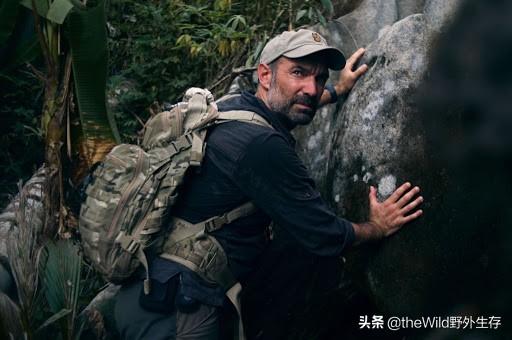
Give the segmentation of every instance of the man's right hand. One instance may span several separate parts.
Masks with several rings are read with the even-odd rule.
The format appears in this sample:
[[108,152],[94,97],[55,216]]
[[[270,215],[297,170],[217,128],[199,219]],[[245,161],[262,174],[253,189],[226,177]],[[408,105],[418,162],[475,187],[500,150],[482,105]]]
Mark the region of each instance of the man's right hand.
[[370,208],[369,221],[365,223],[353,224],[356,237],[355,245],[363,242],[380,239],[388,236],[396,232],[405,224],[419,217],[424,212],[420,209],[414,210],[424,201],[422,196],[415,197],[420,191],[419,187],[414,187],[408,182],[401,186],[390,196],[383,202],[379,202],[376,196],[376,189],[371,185],[369,194]]
[[356,64],[362,57],[365,51],[365,48],[360,48],[350,56],[346,61],[346,65],[340,72],[339,78],[337,82],[334,86],[338,96],[344,95],[351,90],[357,81],[368,69],[368,65],[365,64],[361,65],[354,70]]

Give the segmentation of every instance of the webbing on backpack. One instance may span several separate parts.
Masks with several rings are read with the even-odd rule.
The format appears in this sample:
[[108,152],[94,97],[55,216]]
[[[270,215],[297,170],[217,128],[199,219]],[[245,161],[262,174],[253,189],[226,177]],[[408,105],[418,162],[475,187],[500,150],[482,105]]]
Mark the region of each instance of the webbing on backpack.
[[256,113],[251,111],[237,110],[228,111],[220,112],[217,119],[217,124],[226,122],[231,121],[239,121],[246,122],[268,127],[272,129],[274,128],[262,117]]

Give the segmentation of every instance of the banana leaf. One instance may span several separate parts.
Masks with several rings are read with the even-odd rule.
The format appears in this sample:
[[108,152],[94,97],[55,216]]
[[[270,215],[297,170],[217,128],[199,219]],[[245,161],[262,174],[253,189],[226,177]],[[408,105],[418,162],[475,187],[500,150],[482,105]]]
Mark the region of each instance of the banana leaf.
[[[106,103],[106,85],[108,60],[105,6],[105,0],[100,0],[92,7],[87,7],[75,0],[55,0],[50,3],[46,0],[18,0],[21,5],[31,9],[35,6],[36,12],[45,19],[58,24],[62,24],[71,50],[73,74],[75,91],[80,117],[80,123],[81,129],[79,135],[75,134],[72,142],[85,162],[79,162],[80,166],[86,168],[103,159],[113,146],[121,141],[116,124],[112,114],[108,111]],[[17,52],[10,62],[6,63],[11,67],[28,60],[23,54],[32,54],[33,49],[40,50],[34,35],[32,33],[33,40],[23,45],[17,44]],[[86,169],[79,169],[77,173],[83,173]]]
[[95,7],[84,9],[74,8],[69,14],[66,21],[67,27],[67,32],[71,48],[75,89],[80,115],[80,122],[82,127],[83,137],[82,147],[88,155],[89,166],[101,160],[120,139],[114,119],[107,109],[106,100],[106,86],[108,58],[105,6],[105,0],[100,0]]
[[35,9],[38,14],[46,19],[50,21],[58,24],[62,24],[71,10],[75,7],[83,8],[84,6],[79,1],[67,0],[53,0],[51,3],[47,0],[20,0],[19,3],[29,9]]

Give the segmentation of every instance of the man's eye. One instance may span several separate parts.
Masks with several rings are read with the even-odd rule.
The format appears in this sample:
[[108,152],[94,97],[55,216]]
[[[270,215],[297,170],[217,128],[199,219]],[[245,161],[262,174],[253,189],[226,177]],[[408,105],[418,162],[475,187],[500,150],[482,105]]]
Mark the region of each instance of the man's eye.
[[292,74],[299,76],[303,75],[304,74],[302,70],[294,70],[293,69]]

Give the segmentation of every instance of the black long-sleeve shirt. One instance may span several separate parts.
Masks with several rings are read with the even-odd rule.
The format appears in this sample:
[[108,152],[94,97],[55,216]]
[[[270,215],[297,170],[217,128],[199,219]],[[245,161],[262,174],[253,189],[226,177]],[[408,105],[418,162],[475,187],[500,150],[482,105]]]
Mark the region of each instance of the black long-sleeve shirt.
[[[251,201],[260,209],[257,213],[237,220],[212,233],[222,245],[228,257],[230,268],[235,276],[242,281],[256,268],[258,259],[265,247],[265,228],[272,220],[289,234],[308,251],[319,256],[337,256],[354,241],[354,232],[351,223],[344,219],[337,217],[327,206],[316,189],[314,183],[294,149],[295,141],[289,130],[291,123],[286,116],[269,110],[264,103],[252,94],[245,93],[219,103],[219,111],[246,110],[255,112],[267,120],[274,128],[236,121],[221,124],[209,130],[206,152],[200,172],[188,179],[180,195],[179,203],[173,208],[175,215],[190,222],[195,223],[231,210],[246,202]],[[167,260],[157,259],[153,265],[152,276],[161,280],[178,271],[182,271],[181,267]],[[193,297],[200,299],[207,303],[218,304],[210,298],[205,299],[202,294],[194,294],[201,291],[200,281],[198,287],[191,287]],[[189,275],[193,282],[199,280],[193,275]],[[192,281],[188,286],[195,286]]]

